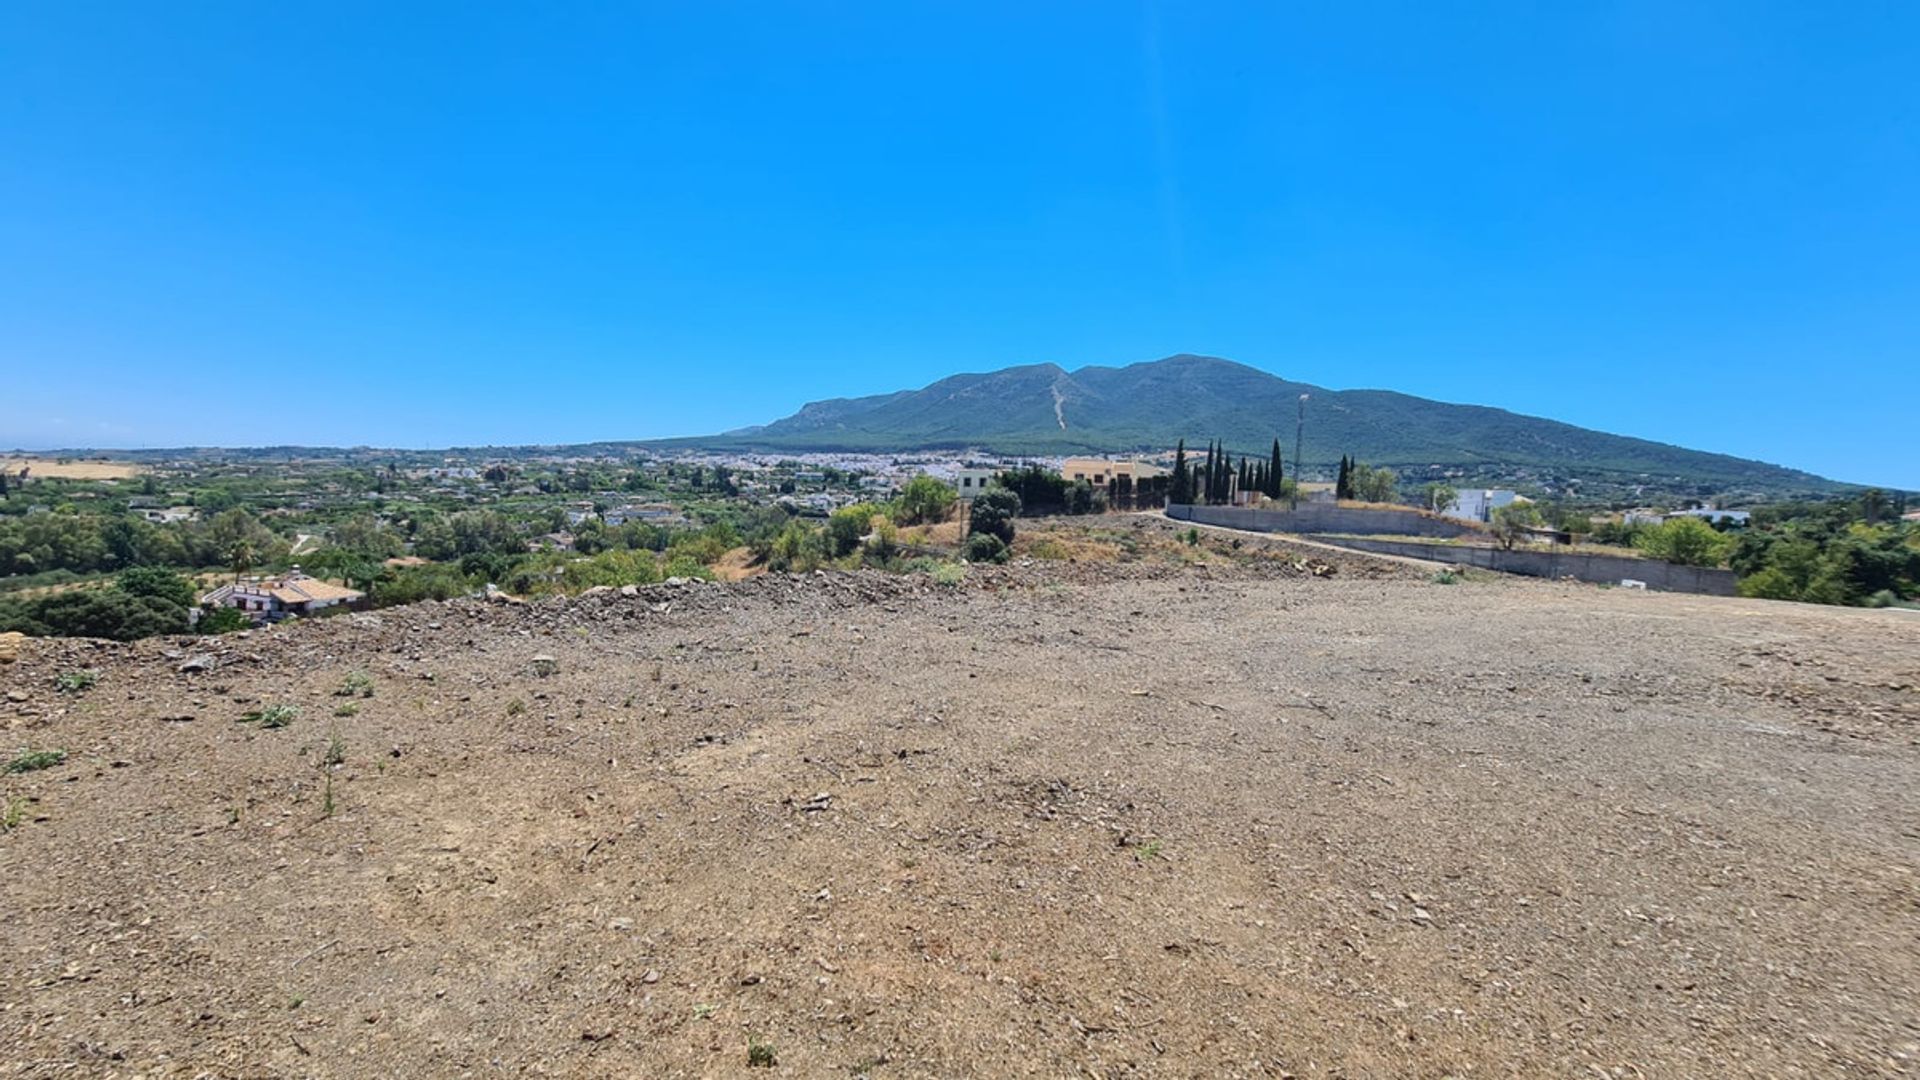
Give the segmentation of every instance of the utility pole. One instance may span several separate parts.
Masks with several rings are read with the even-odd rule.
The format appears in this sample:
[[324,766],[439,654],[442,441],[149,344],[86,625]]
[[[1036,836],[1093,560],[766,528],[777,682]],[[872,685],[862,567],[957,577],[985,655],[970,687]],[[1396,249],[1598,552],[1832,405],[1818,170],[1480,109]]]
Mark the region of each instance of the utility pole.
[[1294,460],[1295,483],[1289,509],[1297,510],[1298,498],[1302,476],[1301,467],[1302,440],[1304,420],[1304,406],[1309,397],[1308,393],[1300,393],[1298,400],[1298,410],[1296,428],[1296,440]]

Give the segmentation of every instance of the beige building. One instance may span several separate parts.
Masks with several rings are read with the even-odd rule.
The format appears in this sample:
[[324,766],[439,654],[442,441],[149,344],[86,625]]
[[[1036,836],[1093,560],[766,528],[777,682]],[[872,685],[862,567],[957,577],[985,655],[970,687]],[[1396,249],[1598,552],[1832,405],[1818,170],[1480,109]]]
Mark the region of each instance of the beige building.
[[1099,458],[1068,458],[1060,468],[1061,475],[1070,482],[1085,481],[1097,487],[1106,487],[1115,479],[1124,476],[1136,483],[1141,480],[1168,475],[1169,470],[1153,464],[1132,460],[1119,461]]

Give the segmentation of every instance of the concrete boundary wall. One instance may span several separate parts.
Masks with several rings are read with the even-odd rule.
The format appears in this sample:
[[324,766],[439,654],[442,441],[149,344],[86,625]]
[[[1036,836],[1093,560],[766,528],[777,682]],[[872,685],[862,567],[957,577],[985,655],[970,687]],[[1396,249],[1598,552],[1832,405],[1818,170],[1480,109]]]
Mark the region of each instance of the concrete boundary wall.
[[1423,514],[1416,511],[1349,507],[1320,503],[1307,503],[1294,510],[1256,510],[1246,508],[1179,504],[1166,506],[1166,515],[1171,519],[1253,531],[1297,534],[1334,533],[1365,535],[1419,536],[1445,538],[1485,534],[1465,523]]
[[1554,550],[1505,550],[1488,547],[1450,545],[1314,535],[1315,541],[1369,553],[1395,555],[1537,577],[1570,578],[1593,583],[1617,583],[1627,578],[1644,582],[1649,589],[1723,596],[1735,596],[1735,575],[1731,570],[1683,566],[1657,560]]

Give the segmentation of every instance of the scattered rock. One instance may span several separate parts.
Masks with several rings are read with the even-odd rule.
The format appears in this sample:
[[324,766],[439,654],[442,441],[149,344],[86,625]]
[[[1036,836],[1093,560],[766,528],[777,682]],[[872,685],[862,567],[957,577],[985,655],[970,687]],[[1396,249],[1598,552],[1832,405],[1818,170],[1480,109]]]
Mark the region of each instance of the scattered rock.
[[178,664],[176,670],[181,673],[196,673],[208,671],[217,666],[217,660],[210,654],[194,654]]

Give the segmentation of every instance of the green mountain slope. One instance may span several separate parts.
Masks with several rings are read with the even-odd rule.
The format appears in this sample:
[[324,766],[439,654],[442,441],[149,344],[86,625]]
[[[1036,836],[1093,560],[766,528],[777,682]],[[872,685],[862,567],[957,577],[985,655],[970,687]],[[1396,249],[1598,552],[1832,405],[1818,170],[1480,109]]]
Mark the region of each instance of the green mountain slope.
[[1236,452],[1263,453],[1277,435],[1290,459],[1298,395],[1307,393],[1304,456],[1309,474],[1327,469],[1344,453],[1393,468],[1410,477],[1449,475],[1477,481],[1527,481],[1548,486],[1693,494],[1775,495],[1829,491],[1839,486],[1815,475],[1755,461],[1600,432],[1492,408],[1444,403],[1378,390],[1335,391],[1287,380],[1228,360],[1184,355],[1117,368],[1092,366],[1069,372],[1051,363],[952,376],[915,391],[814,403],[775,423],[684,443],[776,451],[898,451],[971,448],[1008,454],[1160,452],[1184,437],[1191,447],[1221,437]]

